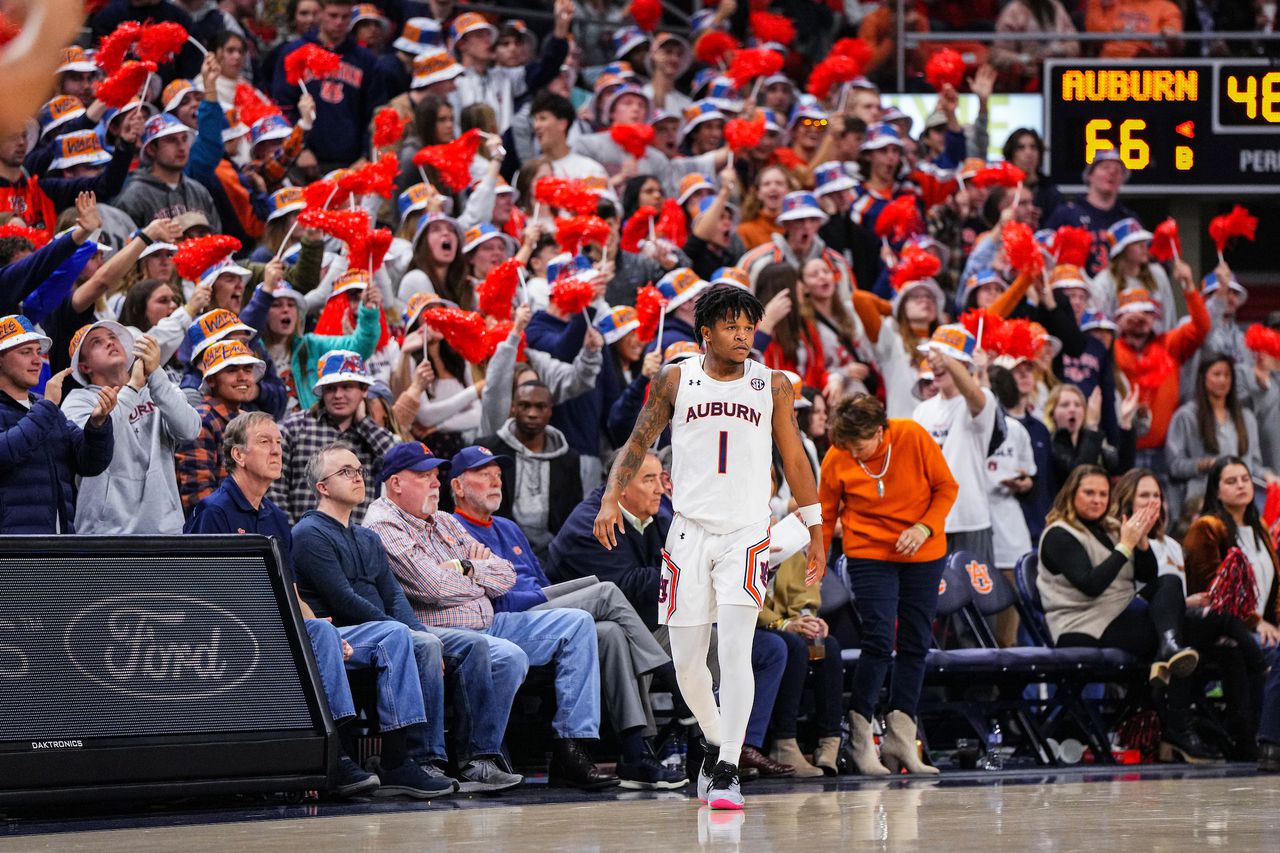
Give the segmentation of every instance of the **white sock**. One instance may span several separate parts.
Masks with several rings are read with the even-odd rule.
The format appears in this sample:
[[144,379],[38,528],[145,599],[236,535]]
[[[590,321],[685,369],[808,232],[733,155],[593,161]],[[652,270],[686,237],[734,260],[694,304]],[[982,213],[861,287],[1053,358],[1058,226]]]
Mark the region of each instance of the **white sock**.
[[720,760],[734,765],[738,764],[747,726],[754,701],[754,677],[751,659],[751,654],[759,610],[753,607],[738,605],[719,605],[718,610],[718,655],[720,667]]
[[708,624],[695,626],[669,626],[671,654],[680,690],[686,703],[694,714],[705,738],[712,745],[721,745],[721,725],[720,712],[713,692],[711,674],[707,666],[707,660],[712,626]]

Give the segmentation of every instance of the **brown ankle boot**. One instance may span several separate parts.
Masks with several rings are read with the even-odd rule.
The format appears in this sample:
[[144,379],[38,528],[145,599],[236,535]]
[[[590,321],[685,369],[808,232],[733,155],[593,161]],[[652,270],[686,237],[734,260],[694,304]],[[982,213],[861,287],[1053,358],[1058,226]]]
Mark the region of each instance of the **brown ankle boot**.
[[794,776],[798,778],[804,778],[824,776],[823,770],[810,764],[800,749],[795,738],[776,739],[770,757],[778,763],[791,766],[795,769]]
[[840,736],[820,738],[814,754],[813,764],[822,770],[825,776],[831,777],[838,775],[838,756],[840,745]]

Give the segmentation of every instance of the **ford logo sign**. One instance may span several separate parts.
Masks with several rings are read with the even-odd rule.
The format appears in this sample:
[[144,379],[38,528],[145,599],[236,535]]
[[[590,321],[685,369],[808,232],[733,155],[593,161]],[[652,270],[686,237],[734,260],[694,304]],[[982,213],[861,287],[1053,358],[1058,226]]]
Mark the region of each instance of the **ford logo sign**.
[[225,693],[243,684],[256,670],[260,655],[259,643],[247,625],[232,612],[197,598],[167,593],[136,593],[110,597],[93,602],[71,618],[63,635],[64,648],[72,664],[86,677],[106,689],[140,699],[158,701],[198,699]]

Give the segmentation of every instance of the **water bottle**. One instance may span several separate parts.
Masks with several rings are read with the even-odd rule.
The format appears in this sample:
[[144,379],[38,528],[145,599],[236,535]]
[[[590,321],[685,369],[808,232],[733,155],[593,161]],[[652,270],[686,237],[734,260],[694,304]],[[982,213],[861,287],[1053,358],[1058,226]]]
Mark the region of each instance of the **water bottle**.
[[683,734],[675,734],[667,743],[661,763],[668,770],[681,772],[685,769],[687,752],[687,740]]
[[982,765],[984,770],[1003,770],[1003,756],[1000,751],[1003,743],[1001,730],[998,722],[993,722],[986,737],[986,752]]
[[[821,637],[816,637],[808,640],[808,660],[811,662],[825,660],[825,644]],[[801,610],[800,615],[803,617],[810,617],[814,615],[813,610],[807,607]]]

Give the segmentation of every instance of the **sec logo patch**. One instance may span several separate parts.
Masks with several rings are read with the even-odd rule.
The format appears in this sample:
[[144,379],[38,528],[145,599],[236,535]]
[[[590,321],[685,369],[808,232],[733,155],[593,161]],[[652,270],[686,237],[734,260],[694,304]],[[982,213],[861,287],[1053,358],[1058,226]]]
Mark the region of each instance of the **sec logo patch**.
[[751,382],[752,388],[758,391],[765,389],[765,381],[760,378],[754,378]]

